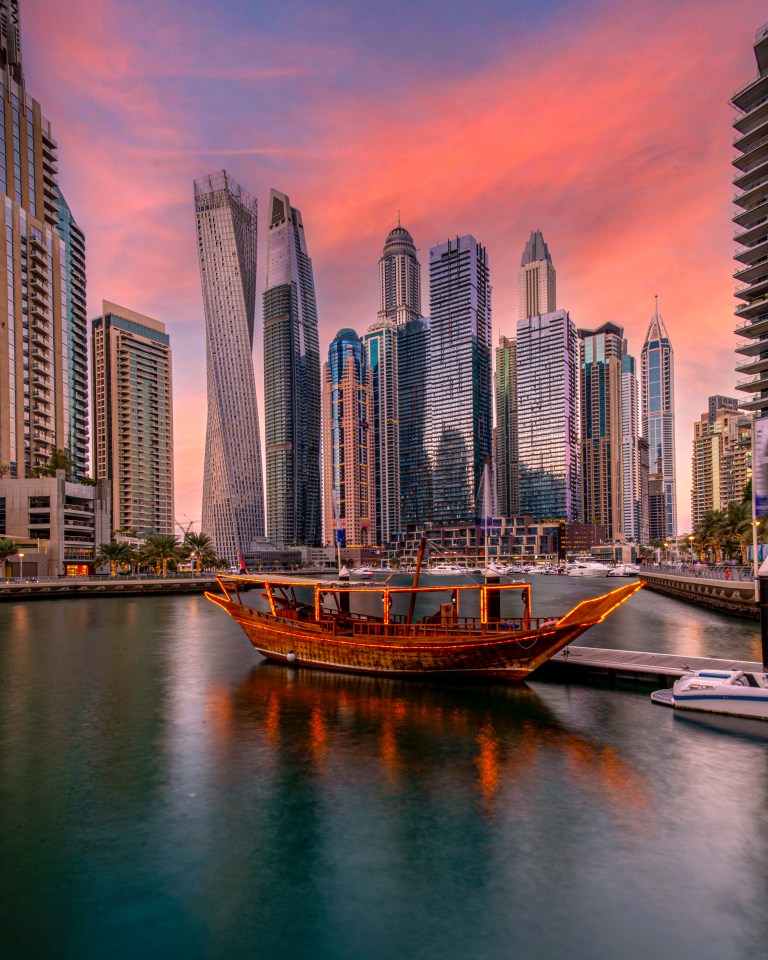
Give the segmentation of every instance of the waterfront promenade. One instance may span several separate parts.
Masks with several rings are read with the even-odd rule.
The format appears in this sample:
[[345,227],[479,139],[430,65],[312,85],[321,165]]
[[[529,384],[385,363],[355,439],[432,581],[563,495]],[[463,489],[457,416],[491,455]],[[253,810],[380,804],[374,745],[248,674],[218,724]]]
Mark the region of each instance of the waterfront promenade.
[[696,564],[676,564],[642,568],[639,576],[646,584],[647,589],[690,603],[694,603],[726,614],[752,619],[759,619],[759,610],[755,597],[755,585],[752,569],[748,567],[712,566]]

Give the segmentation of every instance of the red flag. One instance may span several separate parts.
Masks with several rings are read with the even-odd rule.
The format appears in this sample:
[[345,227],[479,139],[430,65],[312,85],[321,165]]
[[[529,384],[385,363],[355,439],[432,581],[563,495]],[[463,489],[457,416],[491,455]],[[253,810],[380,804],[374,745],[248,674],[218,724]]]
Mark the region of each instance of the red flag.
[[239,574],[245,574],[248,572],[243,558],[240,552],[238,550],[237,555],[239,566]]

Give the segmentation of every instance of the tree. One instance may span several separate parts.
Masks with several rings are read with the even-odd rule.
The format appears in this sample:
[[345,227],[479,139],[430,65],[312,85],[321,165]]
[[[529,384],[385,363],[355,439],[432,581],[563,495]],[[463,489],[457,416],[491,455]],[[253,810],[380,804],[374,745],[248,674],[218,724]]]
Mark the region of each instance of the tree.
[[65,470],[65,475],[67,480],[71,480],[73,475],[73,466],[71,456],[67,451],[60,449],[56,449],[51,455],[47,463],[33,467],[29,472],[30,477],[55,477],[57,470]]
[[743,492],[742,497],[742,502],[747,503],[751,505],[753,496],[752,491],[752,478],[750,477],[746,482]]
[[168,562],[183,559],[184,553],[176,537],[169,535],[156,534],[148,537],[141,553],[141,559],[160,569],[163,576],[166,575]]
[[693,532],[697,543],[702,553],[711,549],[714,555],[714,562],[719,562],[722,557],[723,542],[727,537],[724,526],[725,516],[724,510],[709,510],[704,513],[701,519],[696,525]]
[[0,538],[0,577],[5,575],[6,562],[9,557],[15,555],[17,552],[16,544],[11,540]]
[[108,543],[103,543],[99,545],[98,553],[93,560],[98,567],[109,563],[111,576],[117,576],[117,565],[130,565],[133,560],[133,551],[130,545],[113,540]]
[[751,505],[743,502],[734,501],[729,503],[723,519],[723,532],[726,537],[735,539],[738,543],[741,555],[741,561],[743,565],[748,565],[748,548],[752,540],[752,514]]
[[188,531],[185,536],[182,546],[190,557],[194,557],[195,561],[195,569],[198,574],[203,567],[216,566],[218,562],[218,558],[215,551],[211,540],[209,536],[203,533],[196,533]]

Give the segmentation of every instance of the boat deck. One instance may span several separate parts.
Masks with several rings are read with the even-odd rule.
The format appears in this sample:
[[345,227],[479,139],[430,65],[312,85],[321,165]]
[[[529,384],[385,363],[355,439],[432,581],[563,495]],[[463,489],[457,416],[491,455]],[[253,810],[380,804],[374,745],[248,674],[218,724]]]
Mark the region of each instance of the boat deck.
[[673,654],[666,654],[571,645],[555,655],[549,663],[540,668],[543,675],[553,672],[561,676],[565,673],[603,675],[613,682],[619,679],[627,679],[667,686],[670,678],[675,679],[690,671],[701,670],[713,670],[755,672],[763,672],[762,665],[756,662],[702,657],[691,657]]

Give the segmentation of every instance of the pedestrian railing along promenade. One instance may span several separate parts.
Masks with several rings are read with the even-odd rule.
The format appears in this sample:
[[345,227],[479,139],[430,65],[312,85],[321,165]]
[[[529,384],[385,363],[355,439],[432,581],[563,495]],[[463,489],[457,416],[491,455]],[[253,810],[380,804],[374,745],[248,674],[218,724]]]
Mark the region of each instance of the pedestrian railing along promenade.
[[753,581],[754,575],[752,566],[745,566],[724,564],[686,563],[661,563],[663,564],[648,565],[641,568],[641,572],[656,573],[704,579],[738,582]]

